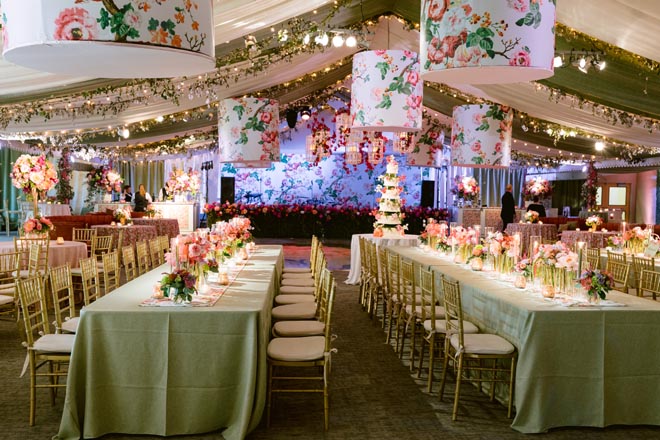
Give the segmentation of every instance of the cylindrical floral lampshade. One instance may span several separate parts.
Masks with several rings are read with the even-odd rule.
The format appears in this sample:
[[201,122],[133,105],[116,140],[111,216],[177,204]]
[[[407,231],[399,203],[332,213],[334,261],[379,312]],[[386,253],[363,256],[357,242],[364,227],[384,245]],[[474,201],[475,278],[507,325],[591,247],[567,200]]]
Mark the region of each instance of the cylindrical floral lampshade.
[[443,144],[445,136],[444,132],[441,126],[435,123],[433,119],[424,117],[422,129],[416,136],[412,150],[406,154],[406,162],[408,166],[431,167],[442,167],[442,158]]
[[421,72],[425,80],[447,83],[479,84],[524,82],[546,78],[553,75],[555,8],[555,1],[503,0],[466,0],[459,2],[451,2],[447,0],[422,0],[421,10],[420,49]]
[[421,129],[422,119],[423,82],[420,77],[418,55],[414,52],[399,50],[379,50],[362,52],[354,55],[353,60],[351,104],[351,114],[352,128],[365,131],[398,132],[413,132]]
[[513,114],[508,107],[495,104],[480,104],[476,105],[467,105],[454,107],[453,112],[452,134],[451,139],[451,153],[452,165],[467,167],[500,168],[508,167],[510,162],[512,123]]
[[256,167],[261,167],[265,164],[280,161],[279,119],[279,106],[277,101],[265,98],[245,97],[247,98],[227,99],[220,101],[218,110],[219,120],[218,131],[219,153],[220,162],[231,162],[247,168],[253,163]]
[[108,78],[147,78],[189,76],[211,71],[215,68],[212,0],[124,1],[30,0],[2,0],[4,48],[3,57],[7,61],[37,70],[60,74]]

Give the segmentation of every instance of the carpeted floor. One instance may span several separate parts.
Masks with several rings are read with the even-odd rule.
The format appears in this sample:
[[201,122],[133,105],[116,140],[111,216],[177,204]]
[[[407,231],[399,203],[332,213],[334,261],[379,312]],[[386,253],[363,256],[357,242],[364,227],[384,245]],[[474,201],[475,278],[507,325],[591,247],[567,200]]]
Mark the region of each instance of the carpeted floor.
[[[247,439],[437,439],[478,440],[531,438],[511,430],[504,406],[491,402],[472,387],[464,386],[458,422],[451,422],[451,385],[444,402],[439,402],[437,394],[425,394],[425,380],[416,380],[411,375],[407,365],[399,360],[390,346],[384,344],[385,337],[379,322],[368,318],[357,303],[357,286],[347,286],[343,282],[348,272],[336,271],[338,287],[333,318],[333,328],[338,337],[334,344],[338,351],[332,358],[330,432],[323,433],[323,407],[320,395],[283,395],[275,397],[272,425],[268,430],[263,422]],[[62,409],[63,396],[59,396],[55,405],[51,406],[46,392],[38,392],[37,426],[28,427],[28,378],[18,378],[26,354],[20,344],[14,323],[3,320],[0,324],[0,368],[2,380],[0,384],[0,439],[47,440],[57,432]],[[615,427],[606,429],[560,429],[541,437],[554,439],[660,439],[660,427]],[[186,439],[221,439],[221,434],[216,432],[203,435],[187,436]],[[111,435],[103,439],[154,439],[158,437]],[[344,265],[345,254],[337,262],[328,251],[331,267]]]

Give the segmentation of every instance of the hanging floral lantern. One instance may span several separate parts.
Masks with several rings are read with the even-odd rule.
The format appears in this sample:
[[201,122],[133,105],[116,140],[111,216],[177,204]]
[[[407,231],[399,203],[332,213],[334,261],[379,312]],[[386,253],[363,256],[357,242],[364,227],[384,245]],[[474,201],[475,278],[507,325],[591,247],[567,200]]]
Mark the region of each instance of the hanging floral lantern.
[[477,104],[479,105],[466,105],[454,107],[453,112],[452,134],[451,139],[451,157],[453,165],[467,167],[498,168],[508,167],[510,162],[512,124],[513,112],[507,107],[499,105]]
[[246,97],[237,99],[225,99],[220,102],[218,112],[219,117],[218,136],[220,162],[231,162],[237,167],[257,167],[270,166],[270,162],[280,162],[279,121],[279,106],[277,101],[265,98]]
[[365,131],[394,132],[406,131],[413,132],[421,129],[423,86],[420,76],[418,55],[414,52],[398,50],[378,50],[362,52],[354,55],[353,60],[351,104],[351,127]]
[[415,133],[407,132],[398,132],[394,133],[393,146],[393,150],[397,153],[406,154],[412,151],[414,147],[415,143]]
[[368,162],[372,165],[376,165],[380,164],[384,156],[385,150],[385,139],[383,138],[381,133],[377,132],[369,137],[370,148],[367,157]]
[[110,1],[48,0],[4,0],[2,4],[4,44],[3,57],[7,61],[33,69],[59,74],[107,78],[153,78],[198,75],[215,69],[215,57],[212,0],[177,0],[164,2],[157,0]]
[[362,145],[364,141],[365,133],[361,131],[351,130],[348,142],[346,143],[345,160],[346,164],[351,165],[357,165],[362,163]]
[[406,154],[406,164],[410,166],[433,167],[441,167],[443,164],[443,145],[445,137],[443,128],[438,120],[431,117],[425,114],[423,121],[422,129],[417,135],[411,151]]
[[425,80],[447,83],[477,84],[525,82],[547,78],[553,75],[555,8],[555,1],[491,0],[466,0],[459,2],[451,2],[447,0],[421,0],[420,54],[421,72]]

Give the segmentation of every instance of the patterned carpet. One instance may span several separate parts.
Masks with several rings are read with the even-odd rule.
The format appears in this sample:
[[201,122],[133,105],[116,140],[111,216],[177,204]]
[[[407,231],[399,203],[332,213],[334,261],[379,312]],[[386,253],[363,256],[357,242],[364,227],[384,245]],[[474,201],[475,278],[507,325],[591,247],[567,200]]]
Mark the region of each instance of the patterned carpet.
[[[344,284],[347,272],[334,272],[338,282],[333,323],[333,328],[338,337],[334,344],[339,352],[333,356],[330,399],[330,431],[324,434],[322,401],[319,395],[279,395],[274,399],[272,428],[266,429],[264,422],[247,438],[251,440],[270,439],[438,439],[479,440],[532,438],[511,430],[504,406],[490,402],[473,387],[465,385],[457,422],[451,422],[451,397],[454,386],[449,386],[445,400],[440,403],[437,394],[425,394],[425,379],[417,380],[411,375],[407,364],[399,360],[392,348],[384,343],[385,337],[379,321],[369,319],[357,303],[357,287]],[[25,356],[14,323],[2,319],[0,323],[0,409],[0,439],[42,440],[49,439],[57,432],[63,404],[63,396],[59,395],[55,405],[51,406],[46,392],[38,392],[37,426],[28,427],[28,378],[18,378]],[[639,439],[660,439],[660,427],[614,427],[605,429],[567,429],[555,430],[541,437],[553,439],[604,439],[608,440]],[[327,249],[330,267],[344,267],[347,263],[347,249]],[[221,439],[221,432],[180,437],[188,439]],[[159,437],[112,435],[103,439],[155,439]],[[298,250],[293,260],[302,259],[310,253],[308,248]]]

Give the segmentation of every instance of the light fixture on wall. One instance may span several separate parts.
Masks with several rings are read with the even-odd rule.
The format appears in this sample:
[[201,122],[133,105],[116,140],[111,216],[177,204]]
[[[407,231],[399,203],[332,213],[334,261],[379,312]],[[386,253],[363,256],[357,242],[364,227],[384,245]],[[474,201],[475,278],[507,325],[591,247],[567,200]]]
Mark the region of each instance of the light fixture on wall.
[[311,110],[309,106],[305,106],[300,109],[300,115],[302,120],[305,121],[309,120],[309,119],[311,116]]
[[604,151],[605,147],[605,143],[601,141],[596,141],[594,145],[594,147],[596,151],[600,152]]
[[587,74],[590,69],[601,71],[605,69],[607,64],[605,60],[605,52],[594,50],[589,51],[583,50],[578,51],[574,49],[570,51],[557,51],[553,61],[554,68],[560,68],[569,66],[573,66],[583,73]]

